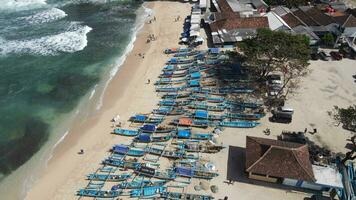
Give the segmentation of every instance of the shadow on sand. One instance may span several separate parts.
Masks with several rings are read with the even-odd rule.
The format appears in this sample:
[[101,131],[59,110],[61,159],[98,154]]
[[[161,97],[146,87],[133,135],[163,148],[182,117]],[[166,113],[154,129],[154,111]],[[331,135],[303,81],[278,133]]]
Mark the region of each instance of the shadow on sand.
[[226,179],[228,184],[235,182],[237,182],[256,185],[258,186],[267,187],[271,188],[284,190],[287,192],[300,192],[318,194],[318,193],[319,192],[310,190],[299,188],[288,186],[276,183],[272,183],[261,181],[250,179],[249,180],[248,175],[245,171],[245,163],[246,159],[245,154],[245,148],[234,146],[229,146],[227,166],[227,170]]

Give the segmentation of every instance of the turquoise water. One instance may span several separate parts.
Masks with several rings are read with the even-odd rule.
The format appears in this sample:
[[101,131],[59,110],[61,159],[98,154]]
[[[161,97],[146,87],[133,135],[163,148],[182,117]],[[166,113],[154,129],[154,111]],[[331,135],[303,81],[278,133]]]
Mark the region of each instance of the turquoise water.
[[141,3],[136,1],[62,0],[0,0],[0,122],[0,173],[4,175],[9,174],[23,164],[33,156],[49,138],[55,121],[63,114],[70,112],[78,105],[78,100],[98,83],[103,74],[109,71],[115,59],[122,54],[129,43],[135,26],[136,12]]

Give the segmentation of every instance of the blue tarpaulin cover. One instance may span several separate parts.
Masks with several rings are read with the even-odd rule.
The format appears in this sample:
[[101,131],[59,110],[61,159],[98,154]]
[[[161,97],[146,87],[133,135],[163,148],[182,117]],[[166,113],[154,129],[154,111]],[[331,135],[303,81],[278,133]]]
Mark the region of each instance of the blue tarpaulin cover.
[[174,68],[174,66],[172,65],[169,65],[165,66],[165,69],[169,70],[173,70]]
[[189,130],[182,129],[184,130],[180,129],[182,130],[178,130],[177,136],[180,138],[189,138],[191,134],[191,131]]
[[193,170],[189,168],[177,167],[176,169],[176,173],[179,174],[192,177],[194,175],[194,171]]
[[190,87],[199,86],[200,84],[198,80],[193,80],[189,82],[189,85]]
[[145,124],[147,125],[143,125],[141,128],[141,130],[146,131],[154,132],[156,130],[156,126],[151,124]]
[[219,48],[210,48],[210,53],[214,54],[218,54],[219,52]]
[[192,79],[193,78],[200,78],[201,76],[200,72],[195,72],[190,75]]
[[204,118],[204,119],[208,118],[208,112],[204,110],[196,110],[195,113],[195,117],[198,118]]
[[135,118],[136,121],[144,121],[146,118],[146,116],[142,115],[136,115]]
[[127,146],[117,145],[115,147],[114,145],[113,151],[117,153],[126,154],[128,152],[129,148]]
[[142,134],[138,136],[138,140],[144,142],[148,142],[152,139],[150,139],[150,135],[146,134]]
[[177,62],[179,60],[176,58],[172,58],[168,61],[173,62]]

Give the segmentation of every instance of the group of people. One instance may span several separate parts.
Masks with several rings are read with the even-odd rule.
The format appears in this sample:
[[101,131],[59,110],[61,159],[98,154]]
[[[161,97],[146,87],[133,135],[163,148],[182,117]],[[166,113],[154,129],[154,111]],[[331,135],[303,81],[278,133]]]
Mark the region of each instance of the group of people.
[[149,41],[154,41],[158,38],[153,34],[149,34],[148,38],[147,39],[147,43],[151,42]]
[[156,21],[156,17],[153,17],[153,19],[150,19],[148,22],[150,25],[151,23]]

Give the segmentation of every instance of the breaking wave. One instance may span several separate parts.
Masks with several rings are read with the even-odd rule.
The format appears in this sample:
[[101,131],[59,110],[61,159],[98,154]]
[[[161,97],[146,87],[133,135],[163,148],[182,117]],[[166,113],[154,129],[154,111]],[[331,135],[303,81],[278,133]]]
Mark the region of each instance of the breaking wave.
[[0,11],[4,11],[8,12],[15,11],[28,10],[42,7],[46,5],[46,0],[2,0],[1,2]]
[[50,22],[58,20],[67,16],[67,14],[63,11],[57,8],[51,8],[37,13],[33,15],[25,17],[21,17],[20,19],[22,20],[26,20],[29,24],[38,24]]
[[71,53],[79,51],[84,49],[87,45],[87,34],[93,29],[88,26],[84,26],[72,24],[72,26],[66,32],[60,33],[56,35],[46,36],[39,38],[28,40],[6,40],[0,37],[0,55],[4,56],[8,54],[19,54],[42,55],[57,55],[62,52]]

